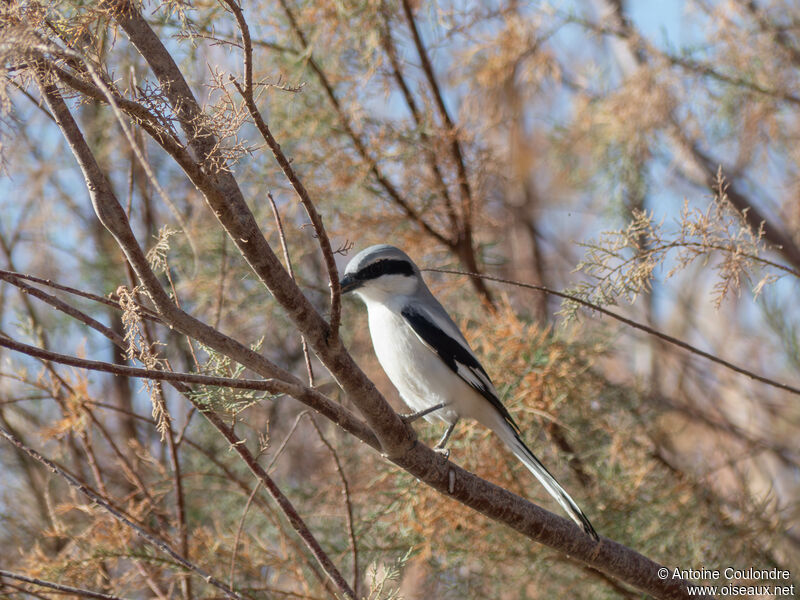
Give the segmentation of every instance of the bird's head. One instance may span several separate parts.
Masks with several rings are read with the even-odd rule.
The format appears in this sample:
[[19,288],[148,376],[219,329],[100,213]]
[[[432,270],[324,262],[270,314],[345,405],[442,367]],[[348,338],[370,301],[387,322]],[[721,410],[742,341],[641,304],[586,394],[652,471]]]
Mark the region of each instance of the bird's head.
[[415,294],[423,283],[417,265],[401,250],[391,245],[374,245],[360,252],[349,262],[340,283],[343,293],[354,292],[367,302],[372,301],[384,303],[392,299]]

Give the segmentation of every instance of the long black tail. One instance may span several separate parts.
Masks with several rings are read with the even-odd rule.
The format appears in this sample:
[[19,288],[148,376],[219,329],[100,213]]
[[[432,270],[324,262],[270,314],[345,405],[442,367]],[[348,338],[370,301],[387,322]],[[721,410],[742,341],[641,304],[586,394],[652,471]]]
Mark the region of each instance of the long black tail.
[[517,457],[534,475],[545,488],[562,507],[569,516],[589,535],[596,540],[600,540],[597,533],[588,519],[576,503],[525,444],[514,429],[508,423],[503,422],[504,427],[494,428],[495,432],[512,451]]

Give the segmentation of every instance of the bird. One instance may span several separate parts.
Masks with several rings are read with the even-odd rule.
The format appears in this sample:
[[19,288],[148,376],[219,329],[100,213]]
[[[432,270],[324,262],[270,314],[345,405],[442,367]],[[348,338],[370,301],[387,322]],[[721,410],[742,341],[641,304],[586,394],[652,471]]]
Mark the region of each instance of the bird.
[[427,286],[418,267],[404,251],[391,245],[381,244],[363,249],[349,261],[340,282],[342,294],[355,293],[367,307],[369,328],[375,353],[383,369],[405,403],[415,412],[402,417],[407,424],[421,417],[434,423],[442,420],[448,427],[435,449],[449,458],[446,444],[460,418],[474,419],[495,433],[533,474],[573,521],[595,540],[599,539],[594,527],[576,503],[522,440],[522,432],[500,399],[494,385],[460,330]]

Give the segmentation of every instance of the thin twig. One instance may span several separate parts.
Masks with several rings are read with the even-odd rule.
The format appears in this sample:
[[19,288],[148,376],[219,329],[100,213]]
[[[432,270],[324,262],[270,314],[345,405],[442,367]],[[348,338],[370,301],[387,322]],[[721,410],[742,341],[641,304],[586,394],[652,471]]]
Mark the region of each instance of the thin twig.
[[16,341],[0,335],[0,347],[4,347],[41,359],[84,369],[111,373],[120,376],[143,378],[161,381],[167,381],[250,390],[261,391],[278,394],[286,393],[277,389],[285,389],[278,380],[266,380],[238,379],[189,373],[180,373],[129,366],[80,358],[50,351]]
[[311,415],[310,420],[320,439],[329,451],[335,463],[336,469],[342,483],[343,493],[345,501],[349,539],[350,543],[353,563],[353,588],[358,596],[361,585],[360,576],[357,538],[355,533],[354,518],[351,496],[350,487],[337,452],[331,443],[327,440],[315,419]]
[[800,395],[800,388],[763,376],[697,348],[679,339],[659,331],[653,328],[625,317],[579,297],[538,285],[525,283],[483,274],[468,273],[456,270],[431,268],[421,269],[425,271],[468,276],[477,276],[487,280],[511,285],[523,288],[535,290],[579,304],[619,321],[633,328],[638,329],[699,356],[760,382],[794,394]]
[[261,486],[261,482],[257,481],[251,492],[243,509],[242,513],[234,540],[230,563],[229,576],[229,585],[232,589],[234,586],[234,581],[235,567],[240,539],[246,516],[253,501],[257,493]]
[[[229,584],[233,589],[234,583],[235,563],[238,553],[239,542],[249,508],[262,484],[258,481],[249,495],[241,516],[234,541],[230,564]],[[304,409],[296,418],[278,449],[268,465],[264,470],[268,473],[288,443],[291,437],[295,431],[300,421],[306,415],[310,413]]]
[[101,333],[115,343],[119,345],[124,345],[124,341],[122,337],[110,328],[101,323],[56,297],[24,282],[23,277],[8,272],[0,271],[0,280],[4,280],[17,287],[26,294],[33,296]]
[[[271,192],[268,192],[268,197],[273,213],[278,231],[281,247],[283,252],[287,270],[292,279],[296,280],[293,269],[283,226],[278,209]],[[310,386],[314,387],[314,374],[307,342],[304,335],[301,334],[301,343],[307,371]]]
[[282,170],[296,192],[311,221],[312,227],[323,257],[329,279],[330,299],[329,336],[333,339],[337,339],[341,316],[341,291],[337,266],[331,244],[321,218],[307,190],[296,174],[290,162],[275,139],[257,107],[254,96],[252,73],[252,47],[249,29],[240,6],[233,0],[224,0],[234,14],[243,38],[244,52],[245,85],[243,89],[234,79],[233,83],[241,95],[256,126],[269,147]]
[[[115,294],[111,294],[109,298],[57,283],[51,280],[13,271],[0,269],[0,278],[16,285],[14,279],[19,279],[31,281],[54,289],[62,291],[97,302],[106,306],[119,310],[119,301]],[[143,317],[160,322],[161,320],[157,313],[145,306],[141,305],[137,305],[137,309],[141,310]]]

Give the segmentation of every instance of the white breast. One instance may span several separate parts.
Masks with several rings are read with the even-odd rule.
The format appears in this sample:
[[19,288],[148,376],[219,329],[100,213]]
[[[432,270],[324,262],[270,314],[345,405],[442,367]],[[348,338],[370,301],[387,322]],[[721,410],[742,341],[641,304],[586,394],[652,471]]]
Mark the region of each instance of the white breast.
[[370,302],[368,306],[369,326],[375,352],[382,367],[399,392],[402,399],[415,413],[440,403],[450,404],[448,409],[437,411],[426,417],[430,422],[439,419],[451,424],[458,416],[467,416],[459,408],[459,400],[473,397],[476,393],[465,383],[428,347],[420,340],[403,317],[382,304]]

